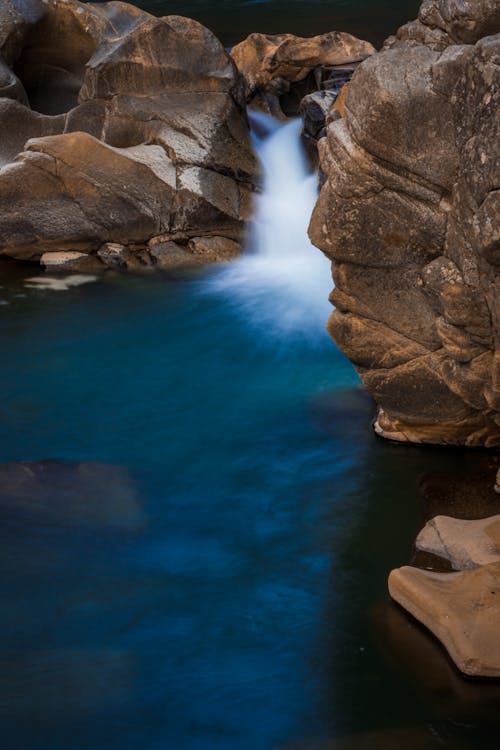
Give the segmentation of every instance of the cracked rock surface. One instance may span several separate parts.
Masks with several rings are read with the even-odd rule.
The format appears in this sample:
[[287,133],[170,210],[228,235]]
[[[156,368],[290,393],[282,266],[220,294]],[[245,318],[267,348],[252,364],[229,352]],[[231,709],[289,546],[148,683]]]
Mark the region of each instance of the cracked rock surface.
[[383,50],[360,65],[347,89],[343,118],[329,123],[326,137],[319,142],[321,164],[326,180],[311,220],[310,233],[313,242],[331,258],[335,288],[330,297],[335,308],[328,324],[329,332],[356,367],[379,407],[375,428],[380,435],[399,441],[493,447],[500,445],[500,9],[497,0],[465,2],[454,0],[425,0],[418,19],[402,27],[385,45]]
[[[213,34],[196,21],[176,16],[156,18],[126,3],[82,3],[71,0],[0,0],[0,254],[26,260],[38,260],[44,253],[69,251],[96,255],[96,263],[106,262],[97,253],[106,242],[128,245],[131,253],[148,254],[147,243],[159,236],[177,243],[188,258],[194,238],[217,237],[224,243],[240,243],[256,180],[257,166],[251,145],[240,76],[233,61]],[[217,255],[212,243],[211,256]]]

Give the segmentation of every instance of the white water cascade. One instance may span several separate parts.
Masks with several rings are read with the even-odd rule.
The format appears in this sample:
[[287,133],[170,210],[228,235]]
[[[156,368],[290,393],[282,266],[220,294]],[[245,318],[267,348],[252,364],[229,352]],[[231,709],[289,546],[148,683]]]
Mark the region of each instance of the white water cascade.
[[218,272],[211,280],[210,289],[229,295],[231,303],[239,308],[249,322],[266,327],[266,332],[281,335],[290,333],[310,339],[324,336],[324,325],[331,310],[328,300],[328,295],[332,285],[328,259],[308,241],[307,230],[313,208],[317,198],[317,176],[308,171],[300,139],[301,121],[296,119],[284,125],[265,115],[253,113],[254,141],[263,171],[263,190],[257,199],[247,247],[243,256]]

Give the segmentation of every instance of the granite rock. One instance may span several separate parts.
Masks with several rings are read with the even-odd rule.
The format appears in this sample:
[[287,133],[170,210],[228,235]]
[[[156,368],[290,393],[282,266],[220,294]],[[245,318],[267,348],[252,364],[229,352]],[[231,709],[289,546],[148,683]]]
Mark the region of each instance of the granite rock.
[[233,61],[213,34],[196,21],[176,16],[156,18],[133,6],[122,3],[81,3],[76,0],[0,0],[0,129],[0,254],[27,260],[38,260],[43,252],[72,251],[95,254],[104,243],[145,246],[150,239],[169,231],[182,231],[191,237],[216,234],[241,242],[258,171],[251,144],[243,94],[243,83]]
[[407,610],[440,640],[459,669],[468,676],[500,678],[500,642],[498,624],[500,620],[500,560],[471,570],[453,573],[437,573],[406,566],[392,571],[389,577],[389,591],[393,599]]
[[329,118],[325,138],[320,141],[321,168],[326,177],[310,225],[310,238],[331,260],[335,287],[330,300],[336,306],[328,324],[329,333],[355,364],[362,379],[380,407],[374,429],[380,435],[396,441],[493,447],[500,444],[500,234],[500,118],[500,24],[498,2],[463,2],[429,0],[423,4],[419,19],[403,27],[387,42],[383,50],[360,64],[346,90],[344,118]]

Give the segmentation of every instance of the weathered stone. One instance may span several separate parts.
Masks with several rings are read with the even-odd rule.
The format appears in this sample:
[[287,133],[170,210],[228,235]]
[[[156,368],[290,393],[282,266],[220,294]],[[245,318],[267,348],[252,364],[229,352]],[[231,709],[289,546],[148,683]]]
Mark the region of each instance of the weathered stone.
[[500,560],[472,570],[455,573],[435,573],[406,566],[392,571],[389,577],[389,590],[392,597],[432,632],[443,644],[459,669],[467,675],[477,677],[500,677],[500,640],[498,634],[498,624],[500,620]]
[[365,59],[375,51],[372,45],[349,34],[335,31],[311,38],[302,38],[288,34],[270,35],[254,33],[232,49],[231,56],[245,79],[247,100],[251,98],[258,90],[263,91],[275,80],[285,81],[289,83],[296,83],[306,78],[313,69],[322,66],[342,65]]
[[[242,81],[230,56],[213,34],[197,22],[177,16],[155,18],[133,6],[122,3],[91,4],[68,0],[27,0],[20,5],[12,0],[1,0],[0,14],[6,15],[0,38],[0,126],[2,133],[0,169],[0,253],[23,259],[37,259],[45,251],[73,250],[93,254],[105,243],[145,246],[152,237],[170,231],[186,231],[190,237],[214,232],[232,239],[242,236],[258,168],[252,149],[242,93]],[[152,264],[148,255],[137,251],[124,266]]]
[[230,260],[236,257],[239,253],[241,248],[239,243],[222,236],[196,237],[188,242],[191,251],[195,257],[211,260]]
[[415,543],[417,550],[431,553],[449,560],[453,569],[459,571],[471,569],[494,562],[500,561],[500,514],[489,518],[466,521],[445,516],[437,516],[427,523],[423,530],[419,534]]
[[49,271],[55,271],[59,270],[64,272],[71,271],[93,271],[102,269],[102,264],[99,259],[94,256],[79,252],[73,251],[65,251],[59,252],[48,252],[43,254],[40,259],[40,263]]
[[[500,281],[498,274],[500,211],[500,118],[500,17],[496,0],[458,3],[453,0],[430,0],[422,5],[420,20],[406,25],[380,52],[360,64],[346,90],[344,118],[328,114],[326,135],[319,149],[322,172],[326,177],[311,221],[310,237],[331,258],[335,289],[330,299],[337,308],[329,322],[329,332],[358,368],[364,382],[380,405],[375,430],[391,440],[490,446],[500,445]],[[356,336],[348,335],[355,323]]]

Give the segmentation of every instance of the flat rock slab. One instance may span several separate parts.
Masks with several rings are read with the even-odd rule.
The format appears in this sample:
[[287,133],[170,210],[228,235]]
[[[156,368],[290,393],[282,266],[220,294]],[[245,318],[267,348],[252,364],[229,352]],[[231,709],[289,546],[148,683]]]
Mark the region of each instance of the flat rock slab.
[[391,597],[431,631],[442,643],[460,671],[469,676],[477,677],[500,678],[500,560],[472,570],[454,573],[436,573],[406,566],[392,571],[389,577],[389,590]]
[[445,516],[437,516],[427,523],[418,536],[415,543],[417,550],[432,553],[448,560],[454,570],[460,571],[473,569],[487,564],[500,561],[500,514],[490,518],[466,521]]

